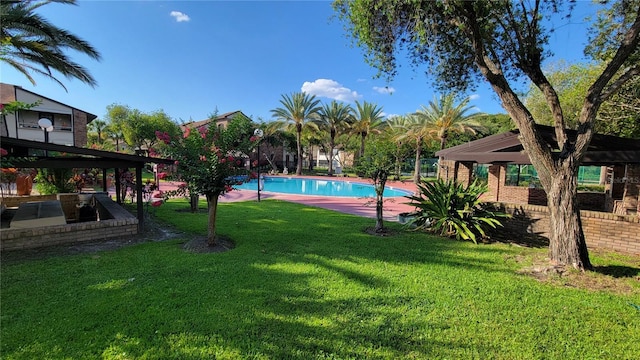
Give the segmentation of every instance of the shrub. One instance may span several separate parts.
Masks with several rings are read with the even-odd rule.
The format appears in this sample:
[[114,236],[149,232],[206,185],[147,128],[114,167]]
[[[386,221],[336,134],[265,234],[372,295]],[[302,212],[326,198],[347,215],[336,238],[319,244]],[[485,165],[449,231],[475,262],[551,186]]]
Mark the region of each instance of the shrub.
[[459,183],[451,181],[444,181],[439,179],[434,182],[423,181],[417,185],[418,189],[418,195],[406,196],[412,201],[408,204],[415,206],[416,210],[410,214],[414,218],[410,222],[415,228],[430,231],[443,236],[454,236],[458,239],[471,240],[477,244],[477,236],[485,237],[487,227],[495,228],[503,224],[496,218],[505,217],[509,215],[494,210],[490,204],[480,201],[480,196],[487,191],[487,186],[475,181],[466,187]]

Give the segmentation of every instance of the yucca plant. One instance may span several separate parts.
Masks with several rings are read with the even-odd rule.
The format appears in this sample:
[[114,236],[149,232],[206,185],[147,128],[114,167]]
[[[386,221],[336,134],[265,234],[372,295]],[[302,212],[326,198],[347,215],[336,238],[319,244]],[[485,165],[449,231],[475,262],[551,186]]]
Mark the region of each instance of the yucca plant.
[[481,195],[488,190],[487,186],[475,181],[466,187],[456,182],[439,179],[434,182],[421,181],[417,186],[418,190],[418,195],[406,196],[412,201],[408,204],[415,206],[416,210],[410,214],[414,218],[408,223],[415,226],[416,230],[422,229],[445,236],[454,236],[460,240],[471,240],[476,244],[478,235],[485,238],[487,227],[495,228],[502,225],[498,218],[508,216],[507,214],[494,210],[490,204],[480,201]]

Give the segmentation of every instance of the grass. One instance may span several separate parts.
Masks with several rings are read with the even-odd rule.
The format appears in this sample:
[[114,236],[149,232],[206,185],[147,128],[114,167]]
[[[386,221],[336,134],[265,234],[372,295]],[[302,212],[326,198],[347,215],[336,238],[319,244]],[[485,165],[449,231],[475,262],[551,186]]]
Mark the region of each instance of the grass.
[[184,239],[145,243],[111,251],[74,255],[25,258],[18,253],[3,253],[1,285],[0,356],[4,359],[78,359],[93,358],[116,359],[397,359],[470,358],[521,359],[631,359],[640,353],[640,308],[637,258],[595,253],[591,260],[611,275],[596,273],[586,275],[599,281],[622,281],[625,291],[591,290],[565,284],[561,278],[543,282],[518,271],[544,255],[545,249],[524,248],[502,244],[478,245],[433,237],[420,233],[402,232],[397,224],[388,225],[399,232],[393,237],[373,237],[362,231],[373,224],[373,220],[269,199],[263,202],[222,203],[219,210],[218,232],[235,240],[237,248],[225,253],[196,254],[183,251],[181,245],[192,235],[206,233],[206,215],[175,212],[188,206],[184,201],[172,201],[157,209],[156,217],[175,225]]

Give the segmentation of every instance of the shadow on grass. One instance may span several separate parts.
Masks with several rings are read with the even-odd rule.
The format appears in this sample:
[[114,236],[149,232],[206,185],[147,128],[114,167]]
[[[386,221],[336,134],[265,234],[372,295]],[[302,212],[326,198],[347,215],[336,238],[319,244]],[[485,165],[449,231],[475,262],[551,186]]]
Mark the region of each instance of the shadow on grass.
[[[111,357],[181,359],[225,358],[311,359],[316,358],[516,358],[513,353],[504,354],[503,342],[474,339],[475,331],[485,331],[471,314],[477,311],[469,291],[502,286],[504,277],[493,278],[492,272],[511,273],[500,254],[510,251],[503,247],[471,244],[414,233],[385,238],[370,236],[363,232],[374,220],[291,204],[265,202],[221,205],[218,232],[235,240],[238,248],[222,254],[193,254],[182,251],[173,242],[139,246],[94,256],[82,256],[47,263],[10,267],[3,264],[3,308],[2,325],[7,326],[2,345],[3,354],[16,358],[50,358],[52,349],[59,349],[54,357],[81,358]],[[206,215],[181,214],[178,218],[174,209],[182,205],[168,204],[157,212],[187,233],[199,236],[206,232]],[[460,329],[471,328],[461,335]]]
[[630,278],[635,277],[640,275],[640,268],[631,267],[627,266],[613,265],[608,265],[606,266],[595,266],[594,271],[601,274],[611,276],[615,278]]

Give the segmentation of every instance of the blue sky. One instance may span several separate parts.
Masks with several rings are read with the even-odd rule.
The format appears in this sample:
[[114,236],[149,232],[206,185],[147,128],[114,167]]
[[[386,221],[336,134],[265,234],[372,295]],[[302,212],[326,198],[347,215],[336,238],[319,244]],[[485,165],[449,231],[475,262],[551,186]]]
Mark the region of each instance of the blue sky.
[[[106,114],[106,105],[118,103],[147,112],[161,109],[178,122],[205,119],[217,109],[218,113],[240,110],[255,120],[271,120],[270,110],[280,106],[281,94],[303,91],[317,95],[325,103],[334,98],[351,103],[357,100],[378,103],[387,115],[412,113],[433,99],[436,94],[423,71],[405,65],[391,83],[375,78],[376,70],[365,64],[362,50],[351,46],[341,23],[330,18],[334,14],[329,1],[79,1],[77,6],[51,4],[40,8],[39,12],[53,23],[83,38],[100,51],[103,58],[100,63],[75,53],[70,53],[73,59],[89,69],[99,84],[94,88],[75,80],[62,79],[69,92],[47,78],[34,76],[38,85],[32,86],[25,77],[0,63],[0,79],[102,117]],[[586,26],[578,22],[577,16],[573,23],[561,27],[550,38],[555,60],[563,59],[569,62],[583,61],[582,50],[586,41]],[[473,93],[465,94],[472,97],[471,105],[486,113],[504,113],[497,98],[487,86],[483,84]],[[591,2],[579,1],[576,13],[584,13]]]

